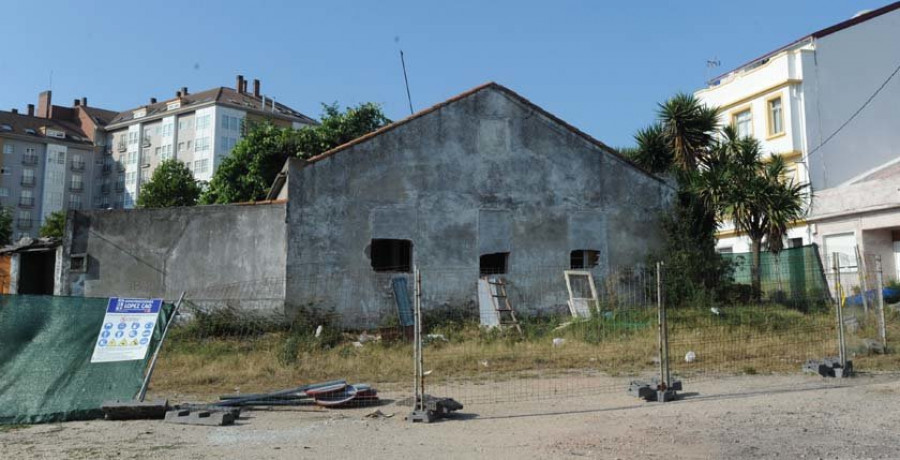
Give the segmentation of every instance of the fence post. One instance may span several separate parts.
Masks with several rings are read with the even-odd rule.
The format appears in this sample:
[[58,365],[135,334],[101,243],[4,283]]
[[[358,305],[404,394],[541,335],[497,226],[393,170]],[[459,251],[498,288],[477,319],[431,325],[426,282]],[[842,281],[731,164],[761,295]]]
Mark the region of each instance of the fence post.
[[422,375],[420,353],[421,355],[421,322],[419,306],[420,296],[420,280],[418,267],[414,267],[414,326],[413,354],[414,364],[414,399],[413,406],[415,411],[420,410],[421,396],[420,379]]
[[416,300],[415,305],[416,311],[418,338],[417,344],[418,350],[418,387],[420,392],[419,403],[419,410],[424,411],[426,410],[425,392],[424,371],[423,341],[422,334],[422,311],[421,309],[422,283],[421,273],[417,267],[415,272],[416,280]]
[[859,249],[859,245],[855,246],[855,251],[857,259],[857,271],[859,276],[860,282],[861,296],[865,314],[868,315],[869,307],[867,296],[868,291],[867,278],[868,273],[865,259]]
[[140,402],[144,401],[157,360],[164,341],[171,326],[175,321],[185,296],[185,292],[182,292],[172,311],[171,316],[164,326],[159,342],[152,356],[147,369],[146,374],[136,398]]
[[659,379],[661,385],[665,385],[666,379],[665,369],[664,342],[663,332],[664,316],[663,306],[662,302],[661,263],[657,261],[656,266],[657,292],[658,327],[658,346],[659,368]]
[[879,330],[883,348],[887,350],[886,333],[886,324],[884,308],[884,302],[883,291],[884,287],[883,282],[883,269],[881,257],[880,255],[875,255],[876,285],[876,294],[879,318]]
[[845,341],[844,334],[843,309],[843,295],[841,281],[840,264],[839,253],[835,252],[833,255],[833,270],[835,275],[836,305],[836,313],[838,325],[838,337],[839,359],[843,370],[846,368]]
[[674,397],[673,391],[678,388],[673,388],[671,380],[669,361],[668,327],[665,303],[663,293],[663,266],[662,262],[657,262],[656,267],[657,289],[658,327],[658,337],[659,345],[658,352],[660,368],[660,383],[658,387],[658,401],[664,402]]

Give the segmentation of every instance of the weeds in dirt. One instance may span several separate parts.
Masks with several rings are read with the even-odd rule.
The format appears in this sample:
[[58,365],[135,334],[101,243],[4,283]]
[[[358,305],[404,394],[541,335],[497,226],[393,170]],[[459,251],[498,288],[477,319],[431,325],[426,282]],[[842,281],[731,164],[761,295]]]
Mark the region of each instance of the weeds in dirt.
[[[224,391],[251,391],[288,387],[309,382],[343,378],[375,384],[383,388],[393,385],[407,387],[412,381],[412,347],[397,330],[384,328],[366,333],[341,331],[332,313],[320,314],[311,309],[303,311],[291,325],[234,335],[241,328],[225,327],[222,335],[209,328],[199,335],[196,323],[183,325],[167,342],[154,375],[152,389],[155,394],[185,393],[202,395]],[[521,334],[514,329],[489,329],[481,327],[469,308],[431,312],[425,333],[431,335],[425,348],[426,368],[431,371],[429,382],[467,381],[474,382],[552,375],[575,371],[621,376],[653,374],[658,367],[657,312],[651,308],[602,310],[583,320],[560,315],[537,315],[520,318]],[[668,311],[670,350],[673,372],[680,376],[751,374],[798,372],[804,360],[836,355],[836,322],[832,311],[805,313],[789,308],[771,305],[762,307],[724,307],[716,313],[707,308],[675,308]],[[900,368],[900,355],[895,353],[858,355],[854,359],[855,367],[875,370]],[[849,335],[851,341],[876,334],[877,322],[873,315],[859,321],[858,332]],[[202,328],[222,323],[223,319],[203,318]],[[900,339],[900,331],[891,328],[889,339],[894,343]],[[691,351],[695,358],[687,363],[684,358]],[[314,334],[318,325],[324,326],[318,337]]]

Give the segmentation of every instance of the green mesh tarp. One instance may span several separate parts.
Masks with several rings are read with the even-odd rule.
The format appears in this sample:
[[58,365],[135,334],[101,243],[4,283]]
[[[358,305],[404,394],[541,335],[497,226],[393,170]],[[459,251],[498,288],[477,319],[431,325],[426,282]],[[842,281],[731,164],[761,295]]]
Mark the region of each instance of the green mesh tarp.
[[0,297],[0,424],[39,423],[96,418],[102,416],[100,409],[102,402],[109,400],[134,398],[141,386],[145,368],[159,341],[163,327],[174,308],[164,303],[152,336],[147,357],[143,360],[102,363],[91,363],[91,358],[106,312],[108,299],[72,297],[4,295]]
[[[777,254],[766,252],[760,253],[760,269],[761,289],[766,296],[772,300],[795,299],[819,299],[828,297],[828,288],[817,246],[813,245],[784,249]],[[733,274],[733,281],[738,284],[751,285],[751,271],[752,253],[726,253],[720,255],[726,260],[732,262]]]

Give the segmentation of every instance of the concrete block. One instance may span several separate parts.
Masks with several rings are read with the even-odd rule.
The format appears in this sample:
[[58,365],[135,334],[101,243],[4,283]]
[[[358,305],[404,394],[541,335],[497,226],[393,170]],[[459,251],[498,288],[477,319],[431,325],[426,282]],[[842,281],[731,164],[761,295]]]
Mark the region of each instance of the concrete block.
[[168,404],[167,400],[159,400],[139,402],[132,400],[114,400],[105,402],[100,406],[106,420],[127,420],[150,419],[164,419],[168,408]]
[[165,421],[171,423],[211,426],[220,426],[233,425],[235,418],[232,412],[197,411],[183,410],[175,410],[173,411],[168,411],[165,416]]

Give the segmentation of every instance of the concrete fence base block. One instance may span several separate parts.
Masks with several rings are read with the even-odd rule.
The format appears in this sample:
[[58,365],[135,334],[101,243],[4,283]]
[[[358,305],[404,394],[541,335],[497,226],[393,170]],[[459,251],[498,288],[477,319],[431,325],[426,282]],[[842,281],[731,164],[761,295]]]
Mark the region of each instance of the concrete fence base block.
[[165,418],[165,422],[172,423],[209,426],[221,426],[232,425],[235,420],[233,413],[229,412],[200,411],[180,410],[173,410],[166,413]]
[[681,381],[673,381],[670,386],[666,387],[661,386],[658,379],[654,379],[649,382],[637,381],[631,381],[626,391],[630,395],[635,396],[648,401],[666,402],[675,400],[677,397],[677,391],[682,391],[682,385]]
[[165,400],[158,400],[141,402],[130,400],[114,400],[105,402],[100,406],[107,420],[126,420],[149,419],[163,419],[168,409],[168,402]]

